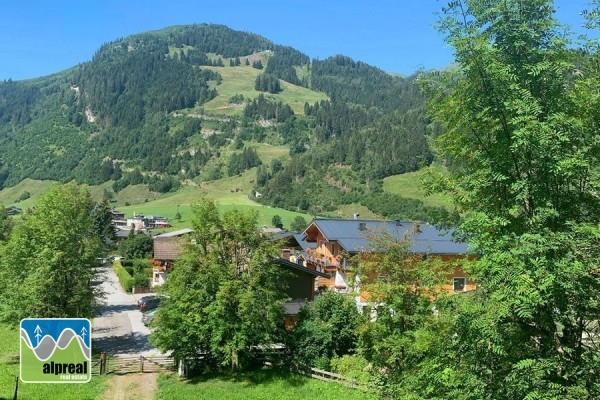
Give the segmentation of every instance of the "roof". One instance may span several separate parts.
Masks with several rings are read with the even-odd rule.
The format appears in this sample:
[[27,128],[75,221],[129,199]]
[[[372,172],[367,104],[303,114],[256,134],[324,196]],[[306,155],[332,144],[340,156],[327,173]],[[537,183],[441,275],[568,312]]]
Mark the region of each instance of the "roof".
[[157,260],[161,260],[172,261],[177,259],[181,254],[183,249],[182,242],[175,240],[155,240],[153,246],[153,258]]
[[176,237],[191,233],[194,230],[187,228],[185,228],[180,230],[164,233],[159,234],[154,237],[156,239],[162,239]]
[[302,234],[294,234],[294,237],[302,249],[308,249],[306,248],[316,249],[317,245],[315,242],[308,242],[305,240],[305,236]]
[[300,264],[292,262],[282,258],[278,258],[275,262],[279,265],[290,269],[303,272],[317,277],[332,278],[329,274],[314,270],[306,267]]
[[442,230],[426,223],[418,223],[407,221],[373,220],[356,219],[314,219],[304,233],[306,238],[307,233],[314,225],[328,241],[337,241],[348,253],[354,253],[362,251],[369,251],[371,247],[369,240],[369,235],[380,233],[386,233],[397,239],[402,239],[409,235],[411,242],[410,251],[417,253],[439,254],[450,255],[463,255],[468,253],[468,247],[466,243],[454,241],[453,236],[455,229]]

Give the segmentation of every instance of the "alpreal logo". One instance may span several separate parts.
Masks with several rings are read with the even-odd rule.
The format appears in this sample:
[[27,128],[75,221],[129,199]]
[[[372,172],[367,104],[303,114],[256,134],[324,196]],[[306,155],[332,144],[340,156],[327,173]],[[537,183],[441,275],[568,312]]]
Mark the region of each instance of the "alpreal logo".
[[91,324],[88,319],[78,318],[59,318],[37,319],[28,318],[22,320],[20,326],[20,377],[23,382],[32,383],[82,383],[89,382],[91,378]]

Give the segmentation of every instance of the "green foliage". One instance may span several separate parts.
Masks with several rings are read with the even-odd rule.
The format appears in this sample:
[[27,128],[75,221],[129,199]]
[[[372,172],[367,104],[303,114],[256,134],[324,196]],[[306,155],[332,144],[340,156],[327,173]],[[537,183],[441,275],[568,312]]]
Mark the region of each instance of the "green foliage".
[[229,160],[228,167],[228,175],[233,176],[237,175],[243,172],[248,169],[261,165],[261,161],[255,148],[245,147],[241,153],[232,153]]
[[133,286],[138,287],[147,288],[151,286],[152,266],[151,262],[148,260],[135,259],[133,266]]
[[[162,374],[158,377],[157,398],[179,400],[191,399],[206,400],[220,399],[235,400],[257,400],[270,399],[287,400],[310,399],[328,400],[332,399],[341,400],[373,400],[377,397],[358,390],[353,390],[341,385],[301,376],[293,372],[278,369],[262,368],[245,372],[223,373],[213,374],[190,380],[180,380],[173,374]],[[86,386],[84,385],[68,385],[72,386]]]
[[327,292],[317,298],[312,306],[306,306],[300,312],[298,321],[292,332],[291,347],[293,363],[300,367],[315,367],[328,370],[331,366],[330,362],[333,357],[340,357],[354,352],[357,344],[357,334],[359,325],[361,321],[360,315],[357,310],[356,303],[352,297],[332,292]]
[[[597,323],[590,323],[599,316],[600,279],[597,273],[600,206],[598,182],[599,145],[597,139],[599,111],[595,104],[599,79],[597,42],[585,43],[585,50],[577,52],[553,17],[551,1],[536,0],[523,2],[456,1],[447,7],[440,27],[455,50],[460,69],[424,79],[424,87],[430,96],[429,107],[432,116],[448,130],[438,138],[436,148],[449,166],[450,177],[432,177],[433,188],[453,194],[458,205],[468,213],[462,228],[471,246],[480,256],[468,271],[479,282],[475,296],[462,301],[455,318],[456,343],[445,367],[432,368],[428,379],[442,372],[451,378],[443,386],[443,395],[459,389],[472,395],[464,398],[554,398],[575,399],[600,397],[597,371],[599,346],[585,337],[598,337]],[[458,357],[462,362],[451,365]]]
[[290,106],[282,102],[270,100],[261,93],[258,97],[252,100],[252,102],[248,103],[244,109],[244,117],[256,120],[261,119],[274,120],[278,122],[282,122],[294,117],[294,113]]
[[425,206],[422,200],[407,198],[394,194],[382,192],[380,193],[368,194],[362,197],[361,203],[370,210],[388,219],[425,221],[433,224],[445,226],[456,226],[460,220],[460,216],[457,211],[449,212],[445,207]]
[[267,345],[281,341],[283,333],[283,302],[286,297],[282,270],[272,262],[278,253],[272,242],[258,235],[257,214],[233,210],[220,214],[213,202],[204,200],[192,207],[194,213],[192,240],[185,248],[181,259],[176,261],[174,269],[164,287],[164,292],[171,300],[159,308],[156,327],[152,335],[153,342],[163,351],[172,351],[176,359],[188,359],[193,364],[197,353],[209,352],[211,357],[202,361],[205,366],[213,359],[218,366],[229,366],[234,369],[249,367],[251,359],[251,346]]
[[410,231],[404,239],[397,239],[384,232],[369,232],[368,236],[373,252],[365,252],[356,256],[354,262],[358,267],[355,272],[362,291],[369,294],[369,308],[368,313],[374,320],[364,324],[360,331],[359,342],[359,353],[369,362],[385,384],[381,390],[399,395],[397,386],[402,387],[404,377],[412,375],[421,368],[419,363],[427,352],[428,335],[434,335],[441,320],[433,311],[441,306],[445,299],[442,289],[449,266],[444,265],[434,258],[428,258],[410,251]]
[[16,200],[17,203],[25,200],[29,199],[31,195],[30,194],[28,191],[26,191],[22,193]]
[[0,243],[7,241],[9,237],[13,227],[13,222],[2,203],[0,203]]
[[344,355],[340,357],[335,357],[331,359],[331,365],[332,371],[354,381],[359,385],[367,388],[373,384],[375,379],[372,366],[363,356],[355,354],[350,355]]
[[143,233],[139,232],[131,234],[125,239],[120,242],[118,247],[120,254],[129,259],[151,258],[153,254],[153,241],[151,237]]
[[121,261],[115,261],[113,264],[113,269],[119,280],[119,282],[124,291],[130,293],[134,285],[134,279],[126,269],[127,268],[123,267]]
[[290,226],[290,230],[293,232],[299,233],[304,231],[308,225],[304,217],[300,216],[296,216]]
[[5,246],[1,247],[0,266],[0,318],[15,323],[26,317],[76,317],[91,318],[94,312],[95,302],[94,288],[90,285],[96,264],[96,258],[100,256],[102,248],[100,239],[97,234],[92,216],[94,205],[86,189],[70,184],[51,188],[37,203],[36,208],[24,214],[14,228]]
[[361,62],[356,62],[347,56],[337,55],[324,60],[313,60],[311,66],[311,87],[316,90],[322,91],[338,101],[363,105],[369,107],[384,107],[386,111],[397,110],[405,111],[418,106],[423,103],[423,96],[413,82],[413,78],[407,79],[391,75],[377,68]]
[[103,243],[111,242],[116,239],[116,229],[112,222],[112,214],[111,209],[106,201],[101,202],[103,203],[96,203],[92,212],[92,216],[96,228],[96,232],[98,236],[102,239]]
[[283,228],[283,224],[280,216],[278,215],[274,215],[272,218],[271,222],[272,226],[282,229]]
[[265,73],[258,75],[255,81],[255,90],[263,92],[267,92],[273,94],[279,93],[281,91],[281,87],[278,79],[273,75]]

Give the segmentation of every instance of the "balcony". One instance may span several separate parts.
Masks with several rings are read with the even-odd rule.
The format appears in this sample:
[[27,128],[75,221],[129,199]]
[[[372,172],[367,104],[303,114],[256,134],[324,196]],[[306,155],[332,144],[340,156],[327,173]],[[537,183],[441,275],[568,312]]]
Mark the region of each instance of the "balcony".
[[317,250],[307,249],[303,252],[298,252],[297,257],[302,256],[305,260],[324,268],[339,268],[343,270],[348,270],[350,267],[347,258],[339,256],[334,257],[326,256],[322,254]]

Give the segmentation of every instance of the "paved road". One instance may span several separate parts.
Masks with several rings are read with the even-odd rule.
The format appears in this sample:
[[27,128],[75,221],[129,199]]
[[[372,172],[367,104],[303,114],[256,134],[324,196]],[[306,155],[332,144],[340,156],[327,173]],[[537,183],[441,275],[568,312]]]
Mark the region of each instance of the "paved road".
[[150,331],[141,321],[142,313],[137,309],[136,302],[141,295],[136,296],[125,293],[119,284],[118,279],[109,263],[99,268],[99,273],[96,277],[96,283],[104,296],[103,304],[100,308],[98,315],[93,319],[93,344],[95,348],[114,355],[135,354],[152,355],[161,353],[149,343],[148,338]]

